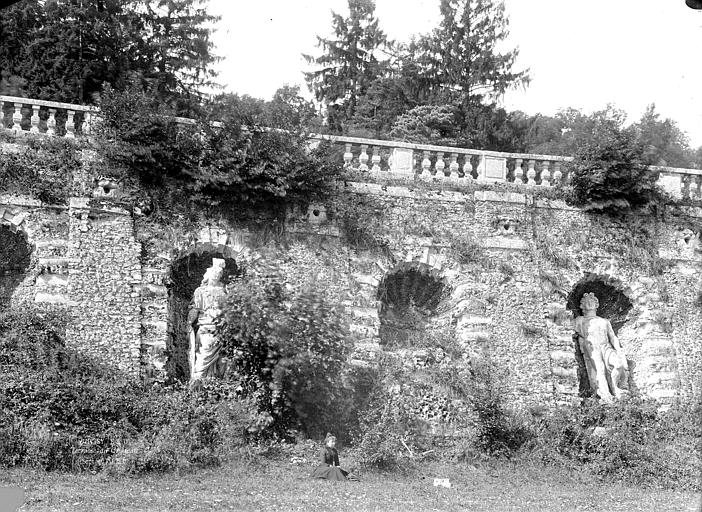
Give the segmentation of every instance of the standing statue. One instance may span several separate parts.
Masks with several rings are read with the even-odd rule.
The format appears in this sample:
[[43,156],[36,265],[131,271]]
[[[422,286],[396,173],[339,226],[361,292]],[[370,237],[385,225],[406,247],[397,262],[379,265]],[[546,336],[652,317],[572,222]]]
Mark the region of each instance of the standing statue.
[[579,305],[584,315],[576,318],[574,339],[577,337],[577,345],[582,353],[586,368],[591,391],[604,401],[612,401],[613,397],[619,398],[628,391],[628,367],[625,354],[609,320],[595,315],[600,302],[594,293],[585,293]]
[[221,312],[219,305],[225,294],[224,285],[222,281],[225,263],[223,259],[213,258],[212,266],[206,270],[200,286],[195,290],[193,301],[189,310],[188,319],[190,346],[189,358],[191,374],[190,383],[191,387],[198,381],[205,377],[220,377],[224,371],[220,360],[221,344],[215,334],[216,327],[214,323]]

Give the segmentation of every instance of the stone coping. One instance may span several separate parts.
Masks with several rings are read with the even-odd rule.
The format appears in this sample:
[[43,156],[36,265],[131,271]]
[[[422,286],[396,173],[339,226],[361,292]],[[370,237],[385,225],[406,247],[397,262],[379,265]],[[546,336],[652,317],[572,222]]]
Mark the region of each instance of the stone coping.
[[99,108],[94,106],[82,105],[67,103],[21,97],[0,95],[0,103],[4,102],[17,103],[25,105],[37,105],[49,108],[63,109],[75,111],[87,112],[91,112],[95,113],[99,112]]

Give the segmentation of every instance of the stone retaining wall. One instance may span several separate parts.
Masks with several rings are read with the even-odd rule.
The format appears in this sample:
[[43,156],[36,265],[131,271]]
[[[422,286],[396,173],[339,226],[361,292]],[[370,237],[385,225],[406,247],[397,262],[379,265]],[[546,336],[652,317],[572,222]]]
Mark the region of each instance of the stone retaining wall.
[[[274,261],[294,286],[314,288],[329,301],[345,306],[357,346],[354,359],[371,364],[385,348],[381,337],[378,289],[389,273],[411,270],[425,281],[435,279],[445,283],[446,294],[430,316],[430,328],[453,330],[467,355],[483,357],[505,371],[505,391],[511,403],[523,405],[571,400],[577,396],[579,384],[572,337],[572,314],[566,310],[567,295],[585,279],[600,275],[630,299],[632,306],[619,333],[631,363],[633,389],[661,399],[699,396],[702,371],[700,276],[702,259],[699,242],[701,212],[691,209],[676,216],[608,218],[523,194],[488,191],[465,193],[351,183],[347,194],[359,203],[355,212],[361,227],[375,236],[376,246],[361,246],[349,240],[344,210],[350,202],[340,200],[291,213],[287,224],[285,249],[279,249]],[[119,208],[73,200],[69,209],[54,209],[0,197],[5,227],[24,230],[33,248],[32,263],[25,278],[14,292],[13,302],[60,303],[74,314],[68,333],[68,343],[132,375],[162,380],[169,355],[169,272],[176,259],[198,247],[215,257],[228,257],[239,265],[260,252],[254,232],[219,217],[167,254],[145,254],[131,213]],[[420,281],[403,283],[411,296]]]

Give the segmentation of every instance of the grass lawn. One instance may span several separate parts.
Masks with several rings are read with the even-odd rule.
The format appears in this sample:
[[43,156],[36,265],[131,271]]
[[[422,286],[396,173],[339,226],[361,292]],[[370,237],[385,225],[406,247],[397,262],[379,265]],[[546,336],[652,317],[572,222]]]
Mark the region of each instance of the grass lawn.
[[[410,475],[365,473],[360,482],[339,482],[315,481],[308,478],[311,468],[282,462],[250,465],[231,463],[221,467],[184,474],[151,475],[143,477],[110,477],[105,475],[48,473],[24,469],[0,471],[0,484],[24,487],[26,503],[20,508],[21,512],[78,511],[208,511],[231,510],[256,511],[413,511],[622,511],[697,511],[701,499],[696,493],[628,487],[574,474],[565,474],[552,468],[492,464],[480,468],[464,465],[432,465]],[[433,487],[433,477],[450,477],[452,488]]]

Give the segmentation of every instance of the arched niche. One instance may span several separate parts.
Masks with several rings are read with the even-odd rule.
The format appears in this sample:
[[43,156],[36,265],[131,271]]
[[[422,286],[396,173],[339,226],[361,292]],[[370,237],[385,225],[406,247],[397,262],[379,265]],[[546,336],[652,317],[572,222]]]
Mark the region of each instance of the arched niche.
[[610,276],[590,273],[586,273],[584,277],[574,286],[568,295],[566,308],[572,312],[575,317],[583,315],[580,309],[580,302],[584,293],[594,293],[599,301],[598,316],[609,319],[616,334],[627,320],[628,314],[633,305],[631,301],[625,292],[625,288],[620,281]]
[[9,226],[4,224],[0,224],[0,308],[8,306],[14,291],[23,280],[30,265],[33,249],[32,245],[28,242],[26,234],[20,230],[14,230]]
[[230,247],[214,244],[202,244],[180,254],[172,262],[168,278],[168,326],[166,371],[169,379],[185,382],[190,379],[190,371],[188,359],[189,337],[187,319],[194,292],[201,284],[205,272],[212,264],[213,258],[225,259],[225,269],[223,280],[226,283],[230,277],[237,274],[238,268],[235,258],[235,253]]
[[431,321],[441,310],[442,303],[450,294],[451,289],[446,279],[442,277],[440,271],[426,264],[414,262],[406,262],[400,264],[384,276],[378,287],[377,299],[379,304],[380,336],[380,344],[388,348],[407,345],[413,336],[421,335]]
[[[585,293],[594,293],[599,302],[597,315],[609,320],[616,334],[628,320],[629,313],[633,306],[632,302],[626,292],[626,287],[618,280],[610,276],[590,273],[586,273],[584,277],[574,285],[567,297],[566,308],[573,313],[573,317],[582,316],[580,301]],[[591,391],[584,360],[579,350],[575,346],[575,353],[578,364],[578,379],[580,396],[589,396]]]

